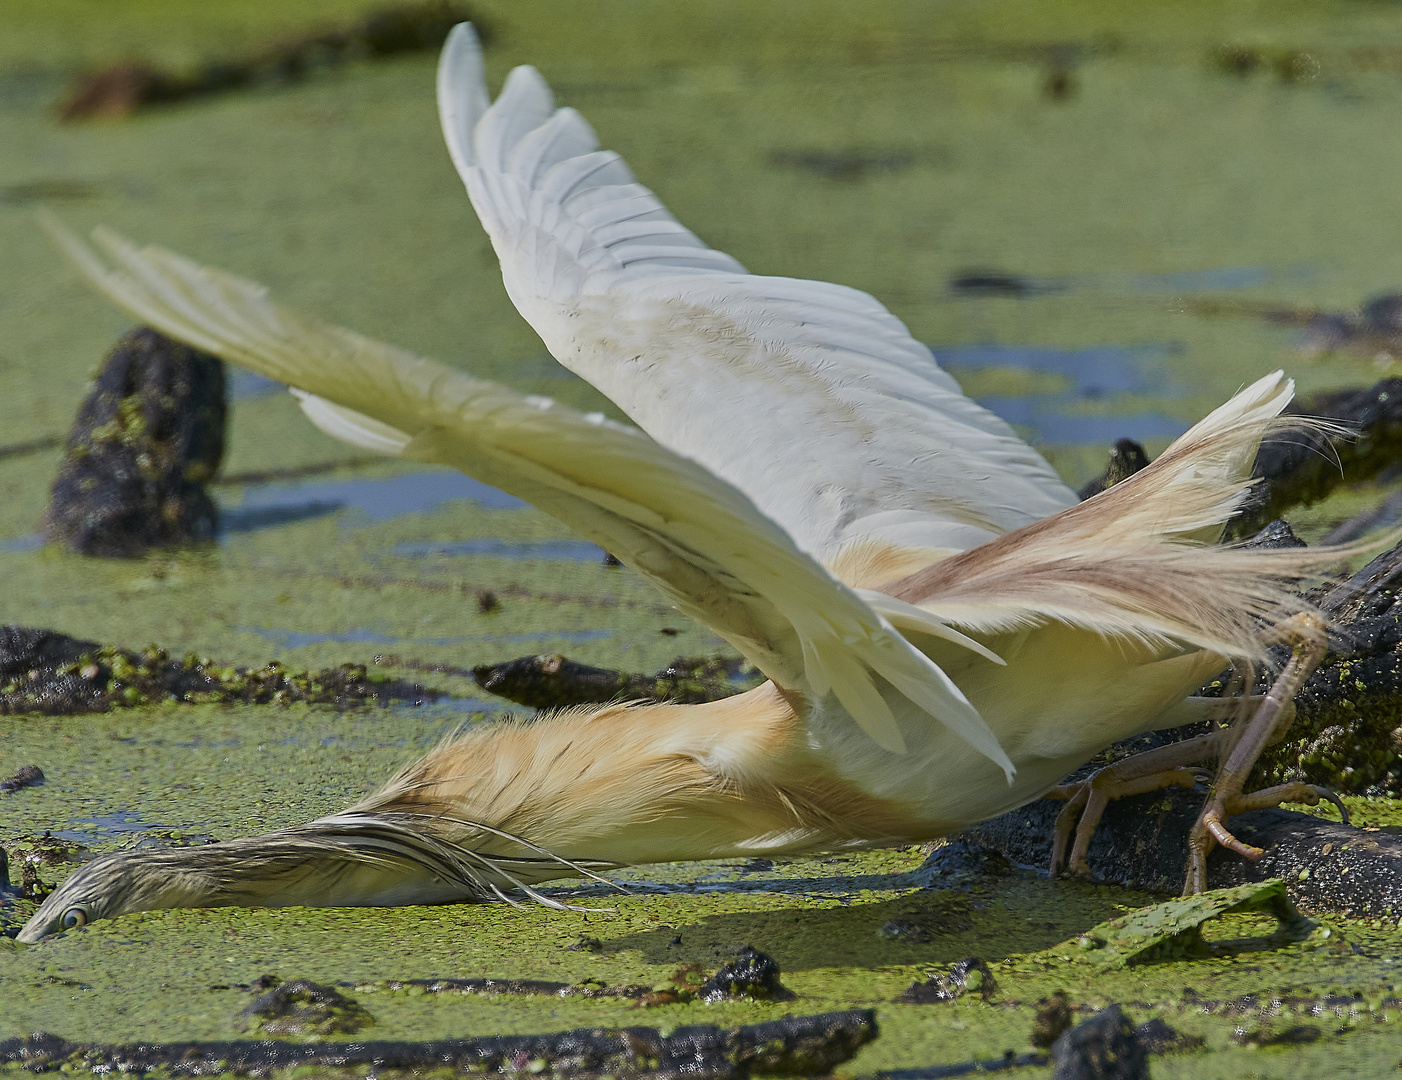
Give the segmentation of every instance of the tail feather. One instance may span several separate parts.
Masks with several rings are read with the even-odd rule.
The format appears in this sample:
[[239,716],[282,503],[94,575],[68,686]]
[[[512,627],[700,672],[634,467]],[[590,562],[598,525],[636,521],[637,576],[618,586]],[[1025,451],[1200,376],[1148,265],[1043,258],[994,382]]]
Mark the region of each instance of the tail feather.
[[1312,608],[1291,586],[1362,548],[1346,547],[1270,550],[1218,545],[1224,524],[1240,509],[1253,483],[1249,473],[1262,438],[1275,431],[1312,426],[1313,421],[1279,416],[1293,395],[1293,382],[1277,372],[1249,386],[1176,440],[1154,464],[1085,502],[882,587],[882,591],[968,631],[1002,632],[1057,619],[1103,634],[1158,645],[1172,643],[1209,650],[1234,660],[1261,661],[1275,638],[1267,628]]

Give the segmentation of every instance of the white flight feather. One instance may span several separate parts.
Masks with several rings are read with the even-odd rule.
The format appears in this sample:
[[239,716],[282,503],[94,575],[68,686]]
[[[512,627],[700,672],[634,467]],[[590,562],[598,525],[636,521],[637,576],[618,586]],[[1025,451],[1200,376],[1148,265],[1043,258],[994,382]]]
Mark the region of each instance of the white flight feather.
[[730,255],[709,248],[636,181],[618,155],[601,150],[587,122],[570,108],[556,110],[548,85],[534,68],[516,68],[491,103],[474,32],[465,24],[454,29],[445,47],[438,85],[440,112],[453,159],[500,258],[508,294],[560,362],[598,387],[659,443],[701,464],[745,493],[806,551],[824,561],[854,542],[897,538],[885,531],[900,510],[899,541],[903,546],[966,549],[1074,504],[1075,497],[1044,461],[1000,420],[968,399],[894,315],[866,293],[834,284],[750,275]]

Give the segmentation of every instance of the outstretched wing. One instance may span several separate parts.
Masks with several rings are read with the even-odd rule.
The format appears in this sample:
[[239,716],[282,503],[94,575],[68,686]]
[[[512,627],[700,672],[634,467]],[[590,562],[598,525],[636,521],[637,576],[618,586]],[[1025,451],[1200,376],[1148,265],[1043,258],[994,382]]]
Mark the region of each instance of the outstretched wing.
[[[160,248],[138,249],[107,229],[93,234],[120,269],[109,269],[80,241],[48,217],[49,229],[92,281],[114,301],[162,331],[294,387],[309,417],[329,433],[381,452],[449,464],[538,506],[604,547],[657,585],[681,610],[716,630],[780,686],[821,697],[831,690],[856,721],[886,750],[904,751],[902,735],[871,678],[879,675],[1010,773],[1013,766],[989,728],[946,674],[908,642],[858,594],[835,580],[738,490],[635,429],[466,376],[429,360],[282,308],[254,283],[195,264]],[[985,653],[986,649],[913,607],[880,597],[893,617]]]
[[826,561],[860,541],[963,550],[1074,504],[1076,499],[1046,462],[999,419],[967,398],[897,318],[867,293],[828,283],[752,275],[727,254],[712,250],[674,219],[652,192],[636,183],[619,155],[601,150],[589,124],[573,109],[555,109],[549,87],[532,67],[515,68],[495,103],[489,102],[476,35],[463,23],[445,44],[438,80],[440,114],[449,149],[502,264],[504,280],[514,303],[561,363],[599,388],[655,439],[733,484],[790,534],[800,548]]

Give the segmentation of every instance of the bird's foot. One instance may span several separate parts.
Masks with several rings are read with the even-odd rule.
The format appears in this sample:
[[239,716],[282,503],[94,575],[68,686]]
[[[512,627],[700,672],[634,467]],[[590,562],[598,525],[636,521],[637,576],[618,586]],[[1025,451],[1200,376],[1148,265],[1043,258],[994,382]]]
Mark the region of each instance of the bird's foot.
[[1063,870],[1071,876],[1092,876],[1086,857],[1091,839],[1109,802],[1116,799],[1175,786],[1192,789],[1204,776],[1203,770],[1189,767],[1217,755],[1226,730],[1143,752],[1099,770],[1084,780],[1052,789],[1047,797],[1066,800],[1067,805],[1058,816],[1055,824],[1050,871],[1055,877]]
[[1207,858],[1213,847],[1218,844],[1248,859],[1259,859],[1265,852],[1240,841],[1226,828],[1225,821],[1232,814],[1276,805],[1286,801],[1301,801],[1314,806],[1324,797],[1337,804],[1347,824],[1347,811],[1334,793],[1304,783],[1284,784],[1250,793],[1242,793],[1244,783],[1264,748],[1283,737],[1293,719],[1293,697],[1323,657],[1328,647],[1324,624],[1315,616],[1301,613],[1280,627],[1281,636],[1292,643],[1292,657],[1252,715],[1229,728],[1226,744],[1230,749],[1214,780],[1212,792],[1189,835],[1189,863],[1183,894],[1190,895],[1207,890]]

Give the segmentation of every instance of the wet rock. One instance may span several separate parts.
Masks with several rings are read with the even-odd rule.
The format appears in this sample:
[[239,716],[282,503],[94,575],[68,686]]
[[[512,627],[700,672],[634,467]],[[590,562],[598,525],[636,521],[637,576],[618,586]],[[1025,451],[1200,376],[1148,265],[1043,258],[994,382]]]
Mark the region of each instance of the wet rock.
[[[1213,889],[1283,878],[1292,901],[1306,912],[1326,912],[1396,919],[1402,912],[1402,838],[1379,830],[1364,830],[1288,810],[1266,809],[1231,817],[1227,826],[1242,841],[1265,849],[1262,859],[1249,861],[1219,847],[1208,858],[1208,886]],[[1191,790],[1173,789],[1112,801],[1090,843],[1087,860],[1097,880],[1147,891],[1177,893],[1182,887],[1188,852],[1186,838],[1208,793],[1202,786]],[[1049,864],[1053,825],[1063,803],[1045,798],[969,829],[967,835],[999,850],[1018,863],[1042,869]]]
[[163,701],[263,704],[320,703],[345,707],[394,701],[420,702],[445,696],[443,692],[368,671],[365,665],[347,664],[313,673],[289,669],[274,661],[258,669],[226,664],[192,654],[176,659],[154,645],[138,652],[69,637],[55,631],[21,627],[0,627],[0,715],[15,714],[75,715]]
[[739,998],[758,1000],[782,1000],[794,996],[781,984],[779,964],[771,957],[747,945],[738,950],[736,960],[726,963],[696,991],[697,998],[710,1003]]
[[1035,1016],[1034,1025],[1030,1038],[1031,1044],[1038,1049],[1047,1050],[1073,1025],[1073,1016],[1068,997],[1063,991],[1056,991],[1051,997],[1039,1000]]
[[27,765],[22,767],[9,777],[0,782],[0,792],[11,792],[26,787],[33,786],[43,783],[46,778],[37,765]]
[[937,888],[960,883],[977,876],[1002,876],[1010,871],[1011,865],[1006,857],[998,851],[980,844],[965,835],[950,840],[935,849],[914,873],[925,880],[926,887]]
[[526,1071],[547,1074],[679,1075],[742,1079],[750,1075],[825,1076],[880,1033],[872,1010],[851,1010],[728,1028],[707,1025],[675,1028],[667,1035],[648,1027],[582,1029],[542,1035],[504,1036],[426,1041],[370,1041],[299,1044],[273,1040],[105,1045],[72,1043],[47,1033],[0,1040],[0,1064],[17,1064],[33,1072],[57,1071],[62,1067],[105,1072],[138,1073],[165,1070],[182,1075],[237,1074],[259,1076],[302,1066],[364,1070],[453,1070],[472,1073]]
[[1062,1034],[1052,1046],[1053,1080],[1146,1080],[1150,1077],[1145,1049],[1136,1037],[1133,1025],[1118,1005],[1110,1005],[1081,1024]]
[[337,65],[361,57],[380,59],[408,52],[438,49],[454,24],[471,20],[484,40],[488,37],[484,24],[459,0],[429,0],[384,7],[349,26],[292,36],[248,56],[206,63],[187,73],[167,72],[141,62],[125,62],[82,77],[69,93],[59,110],[60,120],[120,119],[149,106],[175,103],[268,83],[296,83],[319,68]]
[[147,327],[127,332],[103,362],[65,444],[64,456],[40,528],[50,540],[86,555],[132,557],[154,548],[177,546],[214,538],[218,512],[206,489],[223,455],[226,406],[223,363],[217,358],[174,341]]
[[1099,476],[1086,483],[1078,493],[1079,498],[1084,501],[1111,487],[1151,464],[1150,459],[1141,444],[1126,438],[1117,441],[1111,450],[1106,470]]
[[240,1027],[262,1035],[317,1039],[336,1034],[352,1034],[374,1024],[372,1015],[352,999],[333,989],[308,980],[294,980],[266,991],[239,1014]]
[[901,1003],[912,1004],[931,1004],[953,1001],[966,994],[977,994],[986,1002],[997,990],[997,985],[986,962],[975,956],[971,956],[952,965],[947,973],[936,975],[923,982],[912,983],[896,1000]]
[[678,658],[653,677],[578,664],[558,654],[523,657],[503,663],[472,668],[472,675],[482,689],[536,709],[554,709],[586,704],[605,704],[618,701],[641,700],[692,704],[720,700],[759,684],[764,678],[742,661],[726,658]]

